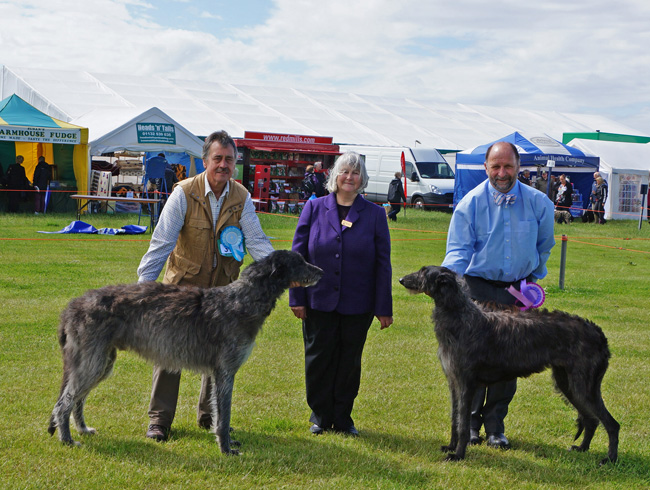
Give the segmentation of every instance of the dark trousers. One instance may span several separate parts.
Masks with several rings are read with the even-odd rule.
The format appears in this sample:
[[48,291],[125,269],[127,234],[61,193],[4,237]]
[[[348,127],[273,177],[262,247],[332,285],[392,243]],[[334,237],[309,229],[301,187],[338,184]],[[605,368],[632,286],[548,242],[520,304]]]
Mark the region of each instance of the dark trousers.
[[401,203],[391,203],[391,210],[388,214],[388,219],[396,221],[396,215],[400,212],[401,208]]
[[[148,413],[151,424],[161,425],[170,429],[175,415],[178,397],[181,375],[181,373],[171,372],[166,371],[157,366],[154,366],[151,398]],[[211,425],[211,413],[210,400],[212,385],[208,376],[202,376],[202,382],[197,411],[197,420],[200,425]]]
[[[497,383],[477,389],[472,402],[472,410],[470,428],[478,431],[484,425],[486,433],[503,433],[505,429],[504,420],[508,412],[508,407],[516,392],[517,382],[516,377],[515,379]],[[509,293],[503,285],[494,285],[480,278],[471,276],[465,276],[472,298],[478,301],[487,302],[491,301],[499,304],[512,305],[516,303],[516,298]],[[514,285],[519,290],[519,280]]]
[[21,191],[11,191],[11,189],[8,193],[8,212],[16,213],[20,210],[20,205],[23,199]]
[[303,322],[303,334],[305,353],[306,394],[308,404],[312,411],[310,421],[324,428],[332,428],[344,431],[354,425],[351,415],[354,402],[359,390],[361,375],[361,359],[368,331],[373,319],[373,314],[343,315],[336,312],[325,312],[307,309],[307,317]]
[[604,224],[606,220],[605,221],[604,214],[604,204],[602,201],[598,201],[593,204],[593,211],[596,222],[600,224]]
[[44,191],[38,191],[36,192],[35,193],[35,212],[38,213],[43,213],[45,209],[45,202],[46,192]]

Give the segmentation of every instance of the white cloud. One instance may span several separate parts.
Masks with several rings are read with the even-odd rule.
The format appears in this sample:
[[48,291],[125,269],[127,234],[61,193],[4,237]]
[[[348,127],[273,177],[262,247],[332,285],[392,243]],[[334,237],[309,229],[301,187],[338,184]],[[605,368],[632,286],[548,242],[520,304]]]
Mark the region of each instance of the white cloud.
[[[138,0],[12,0],[0,4],[0,62],[9,66],[26,66],[108,72],[150,73],[172,77],[337,90],[384,95],[428,96],[438,100],[571,112],[598,113],[624,122],[631,121],[646,134],[650,134],[650,43],[650,3],[645,0],[593,1],[587,4],[579,0],[543,0],[533,3],[510,0],[401,0],[321,0],[276,0],[266,22],[246,29],[218,31],[243,24],[241,19],[226,18],[223,9],[203,10],[208,18],[224,21],[212,24],[208,33],[184,28],[181,21],[176,28],[164,27],[152,20],[154,10],[163,6]],[[177,0],[176,5],[192,5]]]
[[217,15],[207,11],[202,11],[199,15],[201,18],[210,19],[222,20],[222,17],[219,15]]

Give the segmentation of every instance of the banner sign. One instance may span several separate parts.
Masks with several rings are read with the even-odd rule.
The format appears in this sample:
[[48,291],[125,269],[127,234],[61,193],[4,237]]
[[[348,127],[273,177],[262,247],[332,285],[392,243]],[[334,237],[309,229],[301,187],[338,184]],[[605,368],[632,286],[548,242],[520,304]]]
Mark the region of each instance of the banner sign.
[[139,144],[167,144],[176,145],[175,125],[166,123],[140,122],[142,123],[136,123],[137,139]]
[[533,161],[536,163],[543,162],[542,165],[546,165],[545,161],[546,162],[554,162],[554,164],[549,166],[555,166],[555,163],[560,162],[569,165],[585,165],[586,163],[585,158],[573,156],[557,155],[534,155]]
[[333,140],[333,137],[312,136],[302,135],[283,134],[265,133],[245,131],[244,139],[251,139],[263,141],[271,143],[275,142],[280,143],[291,143],[314,144],[332,144]]
[[72,144],[81,144],[81,129],[27,127],[17,127],[19,126],[3,127],[0,126],[0,141],[13,141],[22,142],[45,143]]

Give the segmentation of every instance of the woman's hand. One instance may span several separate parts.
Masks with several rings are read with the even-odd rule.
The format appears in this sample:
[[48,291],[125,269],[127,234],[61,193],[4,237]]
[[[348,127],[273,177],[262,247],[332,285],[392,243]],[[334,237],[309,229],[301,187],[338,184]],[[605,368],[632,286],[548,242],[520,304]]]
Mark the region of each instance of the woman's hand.
[[380,329],[384,329],[387,328],[392,325],[393,321],[393,317],[391,316],[376,316],[376,317],[380,323]]
[[302,306],[297,306],[299,307],[291,307],[291,309],[295,317],[299,319],[304,320],[306,317],[306,307]]

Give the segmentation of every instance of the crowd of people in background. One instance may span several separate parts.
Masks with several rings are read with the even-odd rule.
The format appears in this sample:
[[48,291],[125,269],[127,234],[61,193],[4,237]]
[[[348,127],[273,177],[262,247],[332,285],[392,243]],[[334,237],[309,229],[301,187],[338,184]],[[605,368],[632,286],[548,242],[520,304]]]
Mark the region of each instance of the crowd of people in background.
[[47,188],[52,178],[52,168],[45,160],[43,156],[38,157],[38,163],[34,172],[33,182],[28,179],[24,165],[24,157],[21,155],[17,155],[15,162],[8,167],[6,174],[0,173],[0,186],[7,188],[7,211],[11,213],[15,213],[19,212],[21,204],[27,199],[26,191],[35,191],[35,214],[41,214],[45,209],[45,199]]
[[[573,220],[571,209],[574,204],[574,188],[567,174],[551,175],[550,180],[547,170],[538,171],[536,178],[531,178],[530,171],[526,169],[519,174],[518,179],[522,184],[532,186],[546,195],[554,203],[556,212],[556,222],[561,223],[567,223]],[[580,209],[583,222],[593,222],[601,224],[606,223],[604,206],[608,196],[608,184],[599,173],[595,171],[589,199],[585,204],[585,209]]]

